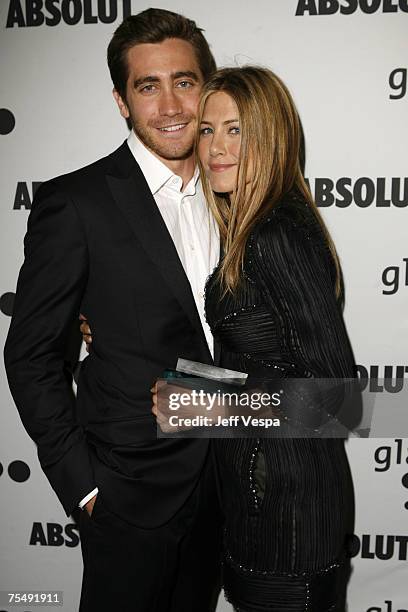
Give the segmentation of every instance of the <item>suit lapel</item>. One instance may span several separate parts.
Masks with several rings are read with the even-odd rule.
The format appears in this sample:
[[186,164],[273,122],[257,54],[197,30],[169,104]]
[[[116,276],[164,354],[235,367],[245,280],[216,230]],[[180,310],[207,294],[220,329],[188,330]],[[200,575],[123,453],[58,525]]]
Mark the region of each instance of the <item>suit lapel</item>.
[[172,239],[145,179],[126,143],[111,155],[116,163],[116,170],[107,175],[107,181],[115,202],[127,221],[136,237],[150,258],[160,271],[169,288],[179,302],[196,331],[205,347],[208,361],[212,361],[204,333],[189,282]]

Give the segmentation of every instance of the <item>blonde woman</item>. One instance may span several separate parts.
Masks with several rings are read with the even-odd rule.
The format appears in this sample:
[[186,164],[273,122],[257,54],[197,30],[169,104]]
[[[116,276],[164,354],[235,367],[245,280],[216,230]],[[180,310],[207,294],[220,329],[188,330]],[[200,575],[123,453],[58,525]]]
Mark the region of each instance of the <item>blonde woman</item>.
[[[210,208],[219,228],[223,256],[206,284],[206,316],[214,336],[221,346],[221,367],[246,372],[257,384],[279,378],[353,378],[354,361],[342,315],[342,287],[340,267],[335,248],[302,175],[300,160],[301,126],[295,106],[286,87],[275,74],[264,68],[248,66],[218,70],[204,85],[199,108],[196,149],[204,191]],[[224,591],[237,612],[343,612],[349,568],[347,542],[353,532],[354,514],[353,486],[343,440],[299,438],[263,439],[233,438],[212,441],[219,474],[224,521]],[[304,412],[301,399],[298,406],[291,406],[292,412],[281,414],[290,422],[293,415],[307,426],[318,425],[334,406],[314,405],[311,413]],[[157,394],[153,392],[153,412],[157,415]],[[88,325],[81,325],[87,341],[90,331]]]
[[[221,366],[245,372],[258,381],[289,377],[346,378],[353,376],[353,357],[341,312],[341,273],[335,248],[302,175],[300,160],[301,129],[298,115],[289,91],[277,76],[265,68],[247,66],[219,70],[204,86],[198,116],[197,154],[206,198],[219,227],[224,256],[206,284],[206,315],[213,334],[221,345]],[[222,504],[225,516],[224,561],[224,589],[235,609],[241,612],[323,612],[343,610],[348,569],[347,540],[353,529],[353,488],[343,441],[338,439],[282,439],[227,439],[214,441],[222,492]]]

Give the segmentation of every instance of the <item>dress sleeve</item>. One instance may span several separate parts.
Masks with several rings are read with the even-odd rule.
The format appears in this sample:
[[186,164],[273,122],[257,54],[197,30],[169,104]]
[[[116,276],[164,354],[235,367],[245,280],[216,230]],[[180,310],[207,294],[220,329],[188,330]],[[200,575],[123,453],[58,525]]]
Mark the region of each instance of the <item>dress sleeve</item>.
[[[278,210],[270,218],[260,225],[249,245],[250,269],[266,303],[272,310],[277,322],[281,345],[281,351],[284,361],[293,364],[294,371],[303,373],[304,378],[328,379],[334,378],[338,379],[353,378],[354,360],[339,302],[336,298],[334,286],[335,277],[334,268],[326,242],[318,221],[314,219],[297,218],[290,214]],[[296,420],[306,419],[305,404],[312,405],[313,425],[320,425],[327,415],[336,414],[344,398],[344,385],[334,393],[321,393],[322,385],[317,385],[318,394],[310,398],[313,381],[306,386],[305,394],[297,393],[296,411]],[[308,209],[309,216],[314,214]]]

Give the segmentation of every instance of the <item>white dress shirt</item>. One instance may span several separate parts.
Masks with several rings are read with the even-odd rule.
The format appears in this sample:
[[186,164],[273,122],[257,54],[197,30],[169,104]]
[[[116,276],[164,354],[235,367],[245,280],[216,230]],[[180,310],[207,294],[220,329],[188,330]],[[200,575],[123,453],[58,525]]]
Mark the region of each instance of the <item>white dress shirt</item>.
[[[199,178],[198,167],[182,192],[182,178],[174,173],[162,162],[145,147],[132,130],[126,142],[140,167],[176,248],[180,260],[191,287],[196,306],[210,351],[213,356],[213,338],[208,324],[205,319],[204,302],[204,294],[205,282],[219,261],[219,238],[218,229],[206,203]],[[79,504],[81,508],[99,491],[96,487]]]

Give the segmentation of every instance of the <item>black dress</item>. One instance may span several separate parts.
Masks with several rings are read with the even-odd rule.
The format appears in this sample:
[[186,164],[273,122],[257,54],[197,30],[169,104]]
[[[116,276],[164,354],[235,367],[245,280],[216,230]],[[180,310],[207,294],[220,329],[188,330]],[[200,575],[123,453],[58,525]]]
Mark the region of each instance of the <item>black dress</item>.
[[[225,520],[224,551],[224,590],[235,609],[244,612],[323,612],[343,610],[348,570],[347,540],[353,532],[354,510],[352,479],[342,439],[238,439],[214,440]],[[287,197],[254,229],[247,243],[243,281],[234,295],[223,296],[215,271],[208,279],[206,289],[206,315],[213,334],[221,345],[221,366],[246,372],[254,378],[293,377],[340,378],[353,376],[353,358],[339,303],[335,300],[335,271],[324,236],[308,204],[300,198]]]

